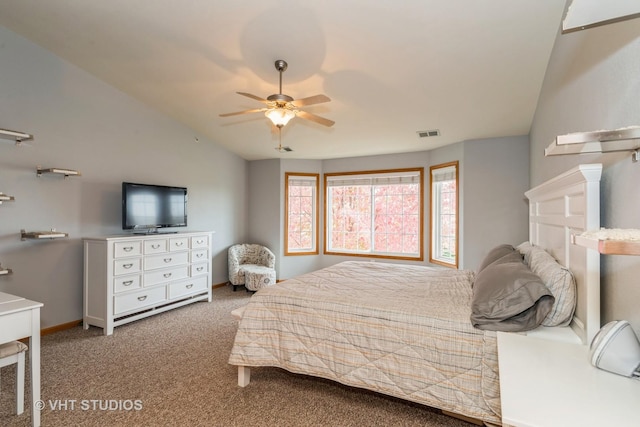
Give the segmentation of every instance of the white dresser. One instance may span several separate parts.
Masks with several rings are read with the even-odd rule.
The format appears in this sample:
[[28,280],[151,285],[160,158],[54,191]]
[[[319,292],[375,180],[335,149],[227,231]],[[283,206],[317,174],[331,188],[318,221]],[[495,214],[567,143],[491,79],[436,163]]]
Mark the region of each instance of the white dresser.
[[105,335],[112,335],[114,327],[198,301],[211,301],[211,256],[212,232],[188,232],[184,233],[147,235],[124,235],[84,239],[84,270],[83,325],[86,330],[91,325],[103,328]]

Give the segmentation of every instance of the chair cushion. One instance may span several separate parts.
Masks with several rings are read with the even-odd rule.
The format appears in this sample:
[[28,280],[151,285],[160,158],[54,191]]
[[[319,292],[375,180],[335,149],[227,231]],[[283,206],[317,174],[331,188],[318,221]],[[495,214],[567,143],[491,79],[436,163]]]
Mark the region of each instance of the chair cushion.
[[28,348],[28,346],[18,341],[15,341],[0,345],[0,359],[20,353],[26,351]]

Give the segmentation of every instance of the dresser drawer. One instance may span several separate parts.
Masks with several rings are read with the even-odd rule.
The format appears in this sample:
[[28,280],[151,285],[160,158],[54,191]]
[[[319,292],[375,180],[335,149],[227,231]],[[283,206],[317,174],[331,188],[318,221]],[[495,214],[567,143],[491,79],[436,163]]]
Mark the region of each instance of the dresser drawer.
[[203,275],[208,273],[208,263],[199,263],[197,264],[192,264],[190,267],[190,276],[193,277],[200,275]]
[[191,239],[191,247],[192,249],[203,248],[209,248],[209,236],[207,235],[200,235],[198,236],[192,236]]
[[114,275],[129,274],[139,272],[141,271],[142,262],[140,258],[128,258],[124,259],[114,260]]
[[140,288],[142,284],[140,275],[131,275],[129,276],[119,276],[114,279],[114,292],[116,293],[135,289]]
[[191,261],[192,263],[201,262],[208,262],[208,250],[206,249],[198,249],[200,250],[195,250],[191,251]]
[[206,276],[184,281],[176,283],[171,283],[169,286],[169,299],[173,299],[204,291],[208,289],[207,277]]
[[174,238],[170,238],[169,241],[169,250],[172,251],[178,251],[187,250],[189,247],[189,238],[187,237],[178,237]]
[[144,274],[144,287],[147,287],[162,283],[164,283],[189,277],[189,268],[186,264],[185,266],[178,267],[160,270],[155,271]]
[[142,251],[141,241],[126,241],[122,242],[115,242],[113,247],[114,251],[114,258],[128,257],[132,256],[141,255]]
[[171,267],[186,264],[188,264],[189,260],[189,252],[179,252],[177,253],[169,253],[158,255],[148,256],[144,258],[144,270],[146,271],[161,268]]
[[148,240],[144,241],[144,254],[151,254],[164,253],[168,251],[168,239],[155,239],[153,240]]
[[114,297],[114,314],[124,313],[142,308],[144,307],[158,304],[167,300],[166,291],[166,285],[134,292],[120,295]]

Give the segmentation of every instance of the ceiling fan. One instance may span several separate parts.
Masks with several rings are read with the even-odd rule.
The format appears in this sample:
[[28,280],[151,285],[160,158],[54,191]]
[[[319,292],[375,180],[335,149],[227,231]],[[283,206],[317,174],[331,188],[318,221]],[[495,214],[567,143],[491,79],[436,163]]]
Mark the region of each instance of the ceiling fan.
[[325,95],[316,95],[296,100],[290,96],[282,93],[282,73],[287,69],[288,65],[286,61],[278,59],[275,63],[275,67],[279,74],[279,93],[271,95],[264,99],[255,95],[243,92],[236,92],[239,94],[266,104],[266,107],[259,108],[230,113],[220,114],[220,117],[225,117],[260,112],[265,112],[265,116],[269,118],[275,126],[280,129],[288,123],[293,117],[297,116],[317,123],[326,126],[331,126],[336,122],[302,110],[299,108],[331,101],[331,99]]

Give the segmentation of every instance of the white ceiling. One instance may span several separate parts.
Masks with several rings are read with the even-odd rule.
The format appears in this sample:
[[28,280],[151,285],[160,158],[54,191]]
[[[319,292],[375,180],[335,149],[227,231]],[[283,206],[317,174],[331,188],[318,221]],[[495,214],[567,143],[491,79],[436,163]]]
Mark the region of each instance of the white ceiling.
[[[0,0],[0,24],[40,45],[122,91],[192,128],[196,137],[206,137],[249,160],[281,157],[317,159],[422,151],[465,140],[528,134],[550,53],[564,13],[565,0],[190,0]],[[331,129],[296,117],[283,129],[282,144],[295,150],[287,154],[273,150],[278,144],[277,133],[263,113],[222,118],[218,114],[262,107],[260,103],[234,93],[238,90],[264,97],[278,92],[278,74],[273,61],[284,58],[290,66],[283,76],[283,92],[297,99],[322,93],[330,97],[333,102],[305,107],[307,111],[337,122]],[[439,128],[441,137],[419,138],[415,132]]]

